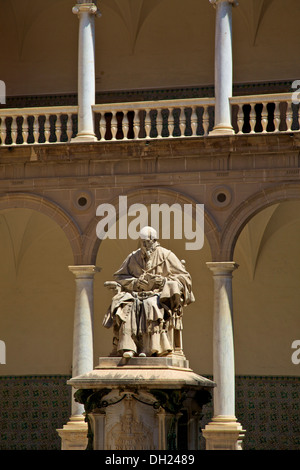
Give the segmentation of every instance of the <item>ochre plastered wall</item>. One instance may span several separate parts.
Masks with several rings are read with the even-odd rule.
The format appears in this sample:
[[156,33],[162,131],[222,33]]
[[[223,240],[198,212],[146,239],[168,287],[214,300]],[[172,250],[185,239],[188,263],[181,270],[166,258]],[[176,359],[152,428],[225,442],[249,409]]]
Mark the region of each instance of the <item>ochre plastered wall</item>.
[[[144,89],[214,85],[214,50],[215,12],[208,0],[152,0],[135,0],[135,9],[129,0],[100,0],[99,7],[103,17],[96,19],[96,91]],[[1,79],[6,82],[8,96],[77,93],[77,64],[78,18],[71,12],[76,0],[30,0],[24,3],[17,0],[7,0],[2,6],[2,21],[0,33],[1,44],[7,44],[0,49]],[[238,7],[233,9],[233,41],[234,83],[242,83],[300,79],[300,66],[297,58],[300,45],[298,30],[300,15],[300,6],[298,0],[240,0]]]
[[300,272],[300,250],[299,241],[300,221],[299,212],[300,204],[297,200],[274,205],[256,215],[246,226],[240,236],[234,254],[234,259],[240,266],[234,274],[234,317],[236,360],[236,374],[263,375],[300,375],[300,365],[293,364],[291,357],[294,351],[291,347],[294,340],[299,339],[300,325],[299,307],[300,303],[300,292],[299,288]]
[[68,265],[73,264],[71,251],[69,243],[63,232],[51,218],[29,209],[12,209],[0,212],[1,291],[0,302],[0,331],[1,339],[6,343],[6,365],[1,365],[1,375],[44,374],[70,374],[72,359],[73,311],[74,307],[75,287],[73,276],[68,270]]

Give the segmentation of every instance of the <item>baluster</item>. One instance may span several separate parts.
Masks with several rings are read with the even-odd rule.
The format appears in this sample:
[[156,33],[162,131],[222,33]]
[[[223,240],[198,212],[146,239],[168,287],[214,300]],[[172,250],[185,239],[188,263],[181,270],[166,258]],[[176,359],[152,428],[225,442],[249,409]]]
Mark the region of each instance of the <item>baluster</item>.
[[267,132],[268,118],[267,103],[263,101],[262,106],[261,122],[262,126],[262,133],[266,133]]
[[22,117],[23,119],[22,128],[22,132],[23,144],[27,144],[28,140],[29,130],[28,123],[28,119],[27,115],[23,115]]
[[286,118],[287,132],[291,132],[291,128],[293,120],[293,117],[292,102],[290,101],[288,102],[287,103]]
[[33,133],[34,143],[38,143],[39,137],[39,119],[38,115],[35,114],[33,117]]
[[112,140],[116,140],[117,128],[117,124],[116,111],[113,111],[112,114],[111,126]]
[[123,132],[123,140],[128,140],[128,135],[129,125],[127,111],[125,110],[123,110],[122,128]]
[[63,130],[62,118],[62,114],[58,114],[56,118],[57,130],[57,142],[62,142]]
[[274,116],[274,132],[279,132],[280,122],[280,103],[278,102],[275,103]]
[[150,110],[148,108],[144,111],[146,112],[145,119],[145,132],[146,134],[145,138],[149,138],[150,137],[151,127],[151,121]]
[[168,124],[169,138],[171,138],[173,137],[174,125],[174,121],[173,108],[169,108]]
[[183,108],[179,108],[179,120],[180,136],[184,136],[185,134],[186,124],[186,120],[185,109]]
[[162,138],[163,122],[162,113],[162,109],[158,109],[157,112],[157,138]]
[[204,135],[206,136],[208,135],[209,123],[209,119],[208,106],[204,106],[203,109],[203,123]]
[[45,117],[44,129],[45,143],[49,143],[50,133],[51,133],[50,124],[50,115],[48,114],[46,114]]
[[134,110],[133,123],[133,131],[134,139],[139,139],[140,132],[141,126],[141,120],[139,110]]
[[255,105],[251,105],[250,103],[250,118],[249,116],[250,132],[251,134],[255,133],[256,119],[256,114]]
[[238,133],[238,134],[242,134],[243,132],[244,118],[243,105],[238,105],[237,121]]
[[100,139],[100,141],[104,141],[105,140],[106,130],[106,122],[105,115],[104,111],[101,115],[99,123]]
[[68,142],[70,142],[73,134],[73,126],[72,117],[72,113],[69,113],[67,117],[67,128],[66,133],[67,131]]
[[192,136],[196,136],[197,134],[197,129],[198,121],[196,109],[198,109],[194,106],[193,108],[192,106],[191,122]]
[[1,117],[0,132],[1,144],[2,146],[6,145],[6,131],[7,133],[6,126],[6,117],[4,116]]
[[15,116],[12,117],[11,130],[11,141],[12,139],[11,145],[16,145],[17,135],[17,117]]

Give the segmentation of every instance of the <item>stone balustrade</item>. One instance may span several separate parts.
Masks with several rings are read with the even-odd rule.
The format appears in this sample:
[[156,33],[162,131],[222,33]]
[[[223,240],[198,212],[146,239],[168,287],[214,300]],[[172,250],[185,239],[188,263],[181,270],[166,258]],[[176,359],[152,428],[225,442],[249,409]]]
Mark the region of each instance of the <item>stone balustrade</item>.
[[213,125],[213,116],[214,98],[199,98],[197,99],[146,101],[133,103],[99,104],[93,107],[96,119],[96,134],[100,141],[113,140],[142,139],[161,138],[206,136]]
[[232,110],[232,124],[236,134],[242,134],[290,132],[299,131],[300,126],[299,103],[293,103],[293,93],[279,93],[277,94],[249,95],[250,96],[238,96],[230,98]]
[[[187,138],[208,136],[214,127],[214,98],[196,98],[194,99],[149,101],[92,105],[93,111],[96,136],[99,142],[170,138]],[[69,143],[77,134],[78,106],[56,106],[54,107],[0,109],[0,146],[9,146],[31,144]],[[293,102],[293,93],[281,93],[280,94],[237,96],[230,98],[232,113],[232,125],[236,135],[243,134],[290,132],[300,131],[300,111],[299,104]]]
[[30,144],[45,144],[63,142],[68,142],[76,132],[76,121],[73,117],[77,115],[77,106],[57,106],[53,107],[0,109],[0,132],[1,146],[23,145]]

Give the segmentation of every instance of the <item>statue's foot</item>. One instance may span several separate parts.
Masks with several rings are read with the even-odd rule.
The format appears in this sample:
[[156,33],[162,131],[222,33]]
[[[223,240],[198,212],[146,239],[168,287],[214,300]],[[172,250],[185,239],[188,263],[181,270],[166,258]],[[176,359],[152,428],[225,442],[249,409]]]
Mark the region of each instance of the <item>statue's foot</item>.
[[146,357],[146,354],[145,353],[141,353],[140,352],[139,357]]
[[132,351],[126,351],[123,353],[123,357],[128,358],[130,358],[134,356],[134,352]]

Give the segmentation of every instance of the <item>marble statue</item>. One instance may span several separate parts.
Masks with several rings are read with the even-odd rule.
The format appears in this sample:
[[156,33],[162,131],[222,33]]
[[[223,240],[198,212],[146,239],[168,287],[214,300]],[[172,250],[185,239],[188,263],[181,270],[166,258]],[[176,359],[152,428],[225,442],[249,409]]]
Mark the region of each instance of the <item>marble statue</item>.
[[107,328],[113,327],[113,350],[110,356],[122,356],[126,357],[141,356],[163,356],[175,354],[183,356],[182,344],[183,314],[183,307],[194,301],[191,276],[185,269],[184,262],[179,260],[173,252],[164,248],[158,243],[156,231],[151,227],[143,227],[140,232],[140,248],[130,254],[125,260],[118,271],[114,275],[115,281],[106,282],[105,286],[116,291],[102,324]]

